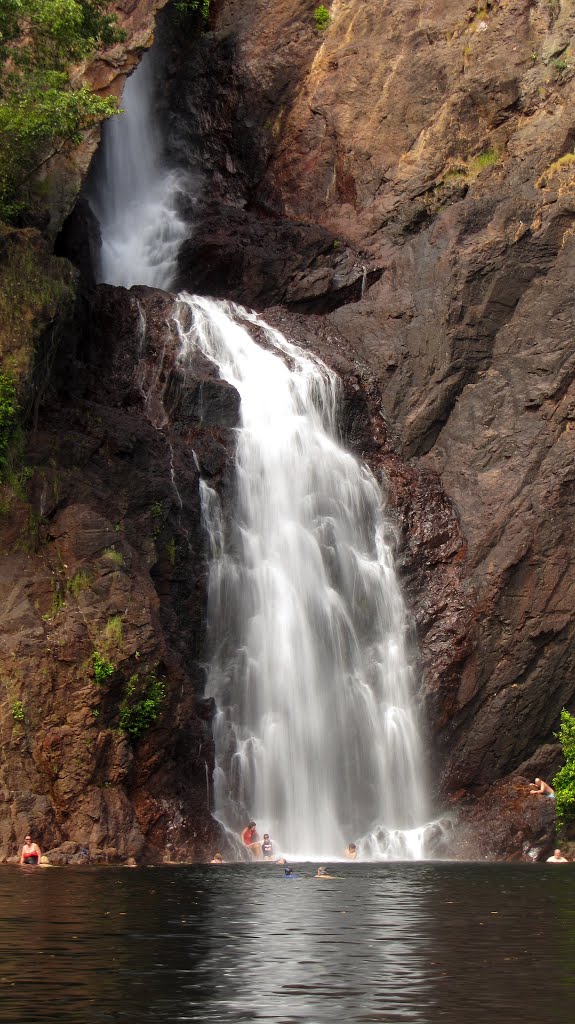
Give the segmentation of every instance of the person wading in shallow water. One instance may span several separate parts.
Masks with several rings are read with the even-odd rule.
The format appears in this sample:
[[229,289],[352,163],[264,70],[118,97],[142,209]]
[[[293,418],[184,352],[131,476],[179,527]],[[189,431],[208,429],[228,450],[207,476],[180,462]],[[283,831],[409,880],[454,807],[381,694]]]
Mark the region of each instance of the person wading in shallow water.
[[566,863],[569,861],[563,855],[561,849],[556,849],[553,855],[546,859],[548,863]]
[[25,837],[25,841],[22,850],[20,860],[20,865],[38,865],[41,855],[40,847],[34,842],[33,843],[29,835]]
[[260,843],[256,828],[256,823],[252,821],[244,829],[241,836],[242,842],[252,855],[260,860],[262,853]]
[[346,858],[354,861],[357,857],[357,848],[354,843],[350,843],[345,853]]

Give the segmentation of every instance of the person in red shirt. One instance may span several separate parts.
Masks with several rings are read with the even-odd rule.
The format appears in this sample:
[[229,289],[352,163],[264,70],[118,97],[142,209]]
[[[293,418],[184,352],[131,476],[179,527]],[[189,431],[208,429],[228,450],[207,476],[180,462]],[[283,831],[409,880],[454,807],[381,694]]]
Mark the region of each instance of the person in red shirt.
[[20,864],[31,865],[38,865],[40,861],[41,853],[39,846],[27,835],[22,849],[20,860]]
[[252,855],[259,859],[262,854],[260,843],[256,828],[256,823],[252,821],[244,829],[241,835],[242,842]]

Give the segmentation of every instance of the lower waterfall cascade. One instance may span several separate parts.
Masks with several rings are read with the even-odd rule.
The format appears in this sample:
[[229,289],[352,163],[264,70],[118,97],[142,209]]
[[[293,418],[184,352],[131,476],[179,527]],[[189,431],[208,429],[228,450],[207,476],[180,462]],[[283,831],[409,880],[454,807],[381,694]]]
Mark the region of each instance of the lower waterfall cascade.
[[[221,375],[241,395],[241,424],[237,433],[235,512],[227,530],[215,492],[203,484],[203,509],[211,546],[208,618],[211,653],[207,690],[217,703],[215,798],[217,814],[225,825],[236,832],[252,817],[269,831],[278,848],[292,857],[315,859],[340,855],[353,840],[361,857],[422,857],[427,804],[421,742],[411,692],[412,681],[406,646],[406,615],[393,564],[390,528],[381,511],[381,492],[372,473],[336,441],[338,378],[320,362],[304,354],[254,314],[232,304],[181,294],[178,299],[183,358],[196,348],[218,365]],[[250,326],[265,334],[265,349],[250,337]]]
[[[383,514],[381,489],[370,470],[339,444],[337,427],[338,377],[318,360],[303,352],[255,314],[233,304],[181,293],[177,298],[175,319],[180,338],[182,363],[197,348],[219,367],[220,376],[236,388],[241,398],[241,423],[237,430],[234,512],[224,518],[217,493],[201,481],[203,515],[211,552],[209,574],[207,695],[216,698],[214,816],[236,836],[251,818],[271,835],[275,851],[303,859],[338,858],[355,841],[361,858],[424,858],[430,823],[422,745],[413,695],[413,676],[408,653],[408,622],[393,563],[393,530]],[[126,112],[104,135],[100,171],[89,196],[103,233],[100,280],[117,285],[145,284],[168,289],[174,280],[178,249],[186,231],[176,211],[182,176],[162,169],[158,133],[151,128],[152,66],[149,54],[128,81],[123,100]],[[263,347],[254,340],[250,331],[266,339]]]

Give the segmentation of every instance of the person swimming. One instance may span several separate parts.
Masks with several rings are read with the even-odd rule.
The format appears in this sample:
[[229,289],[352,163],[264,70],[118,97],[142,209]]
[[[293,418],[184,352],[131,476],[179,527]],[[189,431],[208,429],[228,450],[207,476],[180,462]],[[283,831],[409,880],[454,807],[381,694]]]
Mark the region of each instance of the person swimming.
[[292,868],[286,864],[284,868],[284,878],[290,880],[295,879],[299,879],[301,876],[298,874],[293,872]]
[[357,857],[357,849],[356,844],[350,843],[345,853],[346,858],[354,861]]
[[210,864],[222,864],[224,863],[222,855],[220,852],[216,852],[213,858],[210,862]]
[[327,870],[325,866],[318,866],[317,872],[315,878],[329,879],[333,879],[337,876],[333,876],[327,873]]

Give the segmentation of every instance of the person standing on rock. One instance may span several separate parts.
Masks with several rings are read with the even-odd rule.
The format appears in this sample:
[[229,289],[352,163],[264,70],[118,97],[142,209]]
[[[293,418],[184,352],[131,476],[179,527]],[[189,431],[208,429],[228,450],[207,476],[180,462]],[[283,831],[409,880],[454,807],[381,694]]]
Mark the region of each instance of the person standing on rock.
[[20,860],[20,865],[38,865],[41,857],[41,851],[38,845],[34,842],[32,842],[31,836],[27,835],[22,849]]
[[547,863],[566,863],[569,861],[562,855],[562,851],[560,849],[556,849],[553,855],[547,858]]

